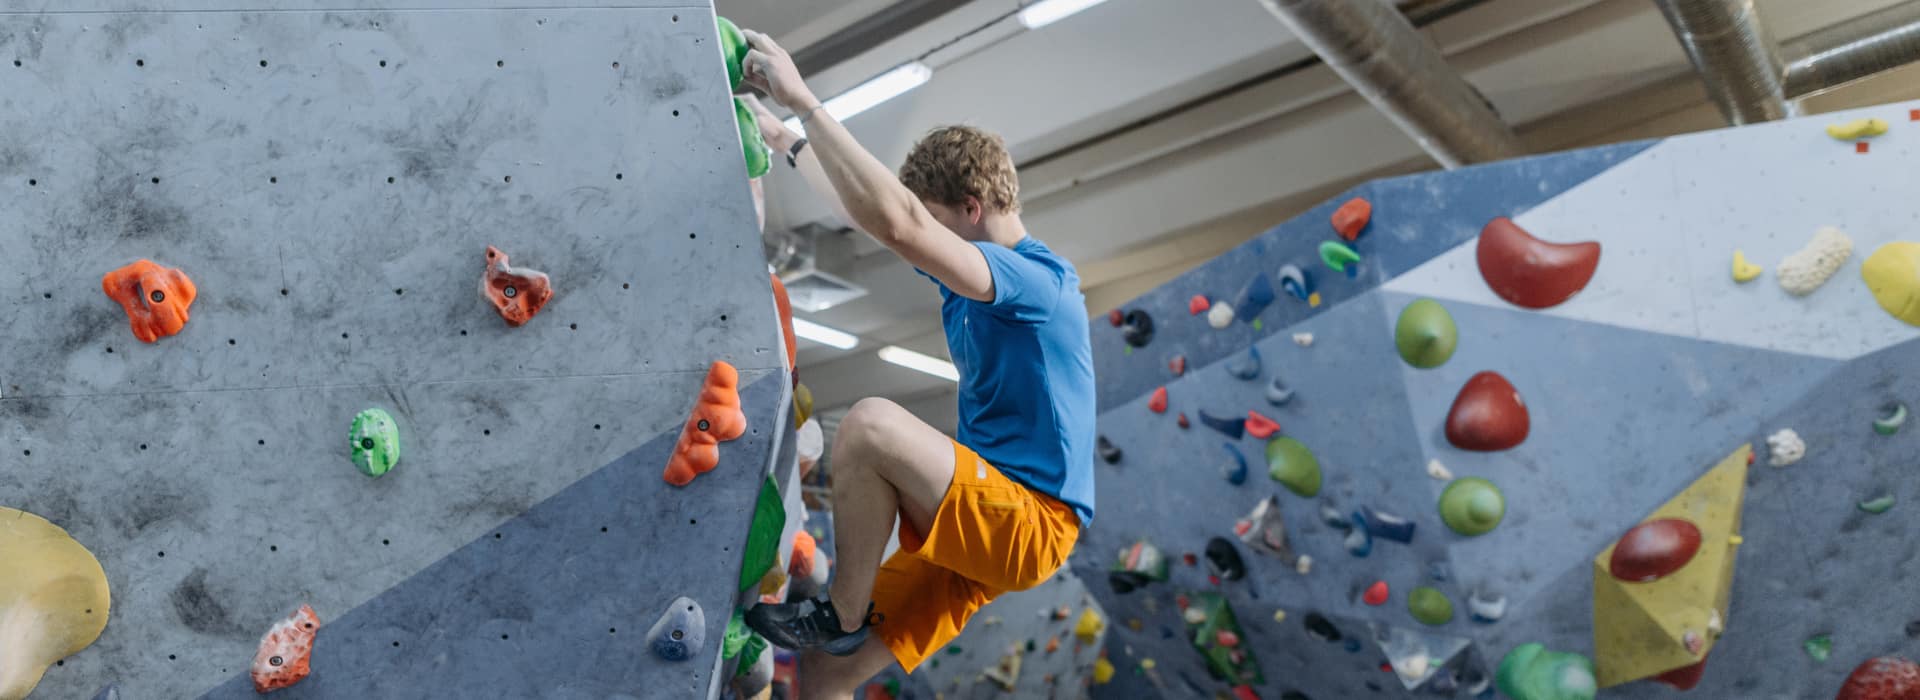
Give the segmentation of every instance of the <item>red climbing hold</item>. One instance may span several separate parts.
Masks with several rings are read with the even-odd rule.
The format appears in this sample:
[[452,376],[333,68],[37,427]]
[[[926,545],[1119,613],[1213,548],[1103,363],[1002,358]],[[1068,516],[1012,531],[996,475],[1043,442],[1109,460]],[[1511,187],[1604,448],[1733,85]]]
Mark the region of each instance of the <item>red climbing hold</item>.
[[1356,197],[1341,205],[1331,216],[1331,222],[1334,229],[1339,235],[1349,241],[1354,241],[1369,223],[1372,211],[1372,204],[1366,198]]
[[1477,451],[1498,451],[1512,448],[1525,440],[1530,429],[1530,418],[1524,403],[1514,386],[1500,374],[1484,370],[1470,378],[1460,391],[1449,412],[1445,426],[1445,435],[1450,443],[1461,449]]
[[1219,646],[1230,648],[1235,647],[1240,643],[1240,639],[1232,630],[1221,629],[1216,631],[1216,641]]
[[1203,295],[1194,295],[1189,302],[1189,310],[1191,315],[1199,315],[1207,312],[1211,306],[1211,302]]
[[1706,661],[1706,657],[1694,664],[1655,675],[1654,680],[1671,686],[1681,691],[1690,690],[1696,686],[1702,678]]
[[274,625],[260,641],[251,668],[251,679],[256,692],[263,694],[291,686],[306,678],[310,673],[310,658],[316,634],[321,622],[311,607],[303,604],[297,611]]
[[1920,109],[1910,110],[1910,121],[1920,122]]
[[1120,309],[1113,309],[1108,315],[1108,320],[1113,327],[1118,327],[1124,324],[1125,320],[1125,315]]
[[189,308],[197,295],[197,289],[188,276],[178,269],[162,267],[148,260],[143,259],[107,273],[102,279],[102,288],[106,295],[121,305],[130,322],[133,334],[143,343],[154,343],[160,338],[174,335],[180,332],[189,319]]
[[1168,395],[1165,386],[1157,388],[1150,398],[1148,406],[1151,411],[1158,414],[1162,414],[1167,410],[1168,404]]
[[1277,422],[1254,411],[1249,410],[1245,430],[1254,437],[1260,439],[1266,439],[1280,431],[1281,427]]
[[1870,151],[1870,143],[1863,141],[1856,143],[1856,153],[1861,154],[1868,154]]
[[1662,518],[1641,523],[1628,530],[1617,542],[1609,562],[1609,572],[1615,578],[1622,581],[1641,583],[1654,581],[1680,570],[1697,554],[1702,541],[1702,533],[1696,525],[1687,520],[1675,518]]
[[546,274],[534,270],[516,269],[509,266],[509,255],[492,246],[486,248],[487,265],[481,287],[481,293],[496,309],[509,326],[520,327],[539,313],[553,295],[550,279]]
[[1177,419],[1176,421],[1179,428],[1186,429],[1190,427],[1190,422],[1186,415],[1184,412],[1177,414]]
[[1584,288],[1593,276],[1600,258],[1601,246],[1596,242],[1561,244],[1539,240],[1506,217],[1498,217],[1485,226],[1477,244],[1477,264],[1484,280],[1497,295],[1509,302],[1525,308],[1544,309],[1562,303]]
[[1178,377],[1183,375],[1187,367],[1187,362],[1184,355],[1176,355],[1170,362],[1170,368],[1174,376]]
[[1196,554],[1189,552],[1183,554],[1183,561],[1188,567],[1197,567],[1198,559]]
[[723,361],[717,361],[712,364],[704,382],[703,388],[670,457],[663,476],[667,483],[677,486],[685,486],[699,474],[710,471],[719,464],[718,442],[738,439],[746,430],[746,419],[740,405],[737,369]]
[[1261,700],[1256,693],[1250,686],[1242,684],[1233,687],[1234,700]]
[[1842,686],[1835,700],[1920,700],[1920,664],[1903,658],[1890,656],[1870,659],[1855,668]]
[[1363,602],[1371,606],[1379,606],[1385,604],[1389,598],[1390,593],[1388,584],[1384,581],[1377,581],[1367,588],[1363,596]]

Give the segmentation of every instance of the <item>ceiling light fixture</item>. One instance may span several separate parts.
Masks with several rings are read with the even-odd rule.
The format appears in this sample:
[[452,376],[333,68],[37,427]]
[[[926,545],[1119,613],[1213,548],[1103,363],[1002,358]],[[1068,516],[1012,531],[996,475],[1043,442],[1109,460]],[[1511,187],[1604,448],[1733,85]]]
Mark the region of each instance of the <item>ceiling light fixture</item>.
[[959,379],[957,368],[952,363],[898,346],[886,346],[878,351],[878,357],[887,362],[955,382]]
[[794,332],[797,337],[842,350],[850,350],[858,346],[859,339],[855,336],[846,332],[799,318],[793,318],[792,323]]
[[[835,119],[841,122],[921,86],[930,80],[932,68],[924,63],[916,61],[899,66],[825,101],[823,109]],[[797,116],[784,120],[784,124],[792,131],[804,135],[805,131]]]
[[1019,21],[1029,29],[1038,29],[1105,2],[1107,0],[1040,0],[1021,9],[1018,15]]

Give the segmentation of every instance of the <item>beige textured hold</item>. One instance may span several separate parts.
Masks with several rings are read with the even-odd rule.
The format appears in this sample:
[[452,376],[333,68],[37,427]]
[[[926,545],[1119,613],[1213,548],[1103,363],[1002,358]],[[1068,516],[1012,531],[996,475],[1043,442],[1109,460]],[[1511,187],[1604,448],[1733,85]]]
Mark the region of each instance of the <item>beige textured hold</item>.
[[97,639],[106,626],[110,610],[110,593],[107,578],[97,559],[63,529],[36,515],[0,506],[0,596],[0,700],[22,700],[37,686],[48,666],[85,649]]
[[1810,294],[1830,279],[1844,264],[1851,255],[1854,242],[1843,232],[1831,226],[1820,228],[1806,246],[1784,258],[1777,268],[1777,276],[1782,289],[1796,296]]

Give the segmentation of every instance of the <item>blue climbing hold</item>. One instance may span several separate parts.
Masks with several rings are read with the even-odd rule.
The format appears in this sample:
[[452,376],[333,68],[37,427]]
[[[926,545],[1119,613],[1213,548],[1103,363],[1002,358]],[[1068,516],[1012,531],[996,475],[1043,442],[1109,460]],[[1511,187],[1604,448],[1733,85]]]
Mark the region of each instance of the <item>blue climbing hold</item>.
[[1290,295],[1302,301],[1308,301],[1314,290],[1311,278],[1305,270],[1293,264],[1289,264],[1280,268],[1278,273],[1281,289]]
[[1355,557],[1365,558],[1371,553],[1373,544],[1372,537],[1364,526],[1351,528],[1347,533],[1344,544],[1348,552]]
[[1203,409],[1198,412],[1200,421],[1208,427],[1213,429],[1234,440],[1238,440],[1244,438],[1246,418],[1221,418],[1210,415]]
[[1240,291],[1232,305],[1240,319],[1250,323],[1257,319],[1261,312],[1275,300],[1275,291],[1264,273],[1257,273]]
[[685,661],[700,655],[704,651],[705,631],[704,613],[698,603],[689,598],[683,596],[676,599],[648,631],[648,645],[657,656],[666,661]]
[[1227,364],[1226,369],[1234,377],[1244,380],[1254,380],[1260,375],[1262,365],[1259,353],[1255,347],[1249,347],[1246,351]]
[[1247,461],[1243,454],[1239,452],[1235,445],[1231,443],[1222,443],[1223,449],[1228,453],[1229,457],[1221,466],[1221,472],[1224,478],[1230,483],[1237,486],[1245,483],[1249,471]]
[[1345,649],[1350,653],[1358,653],[1362,650],[1363,645],[1358,639],[1352,638],[1348,638],[1345,643]]
[[1415,523],[1399,516],[1364,506],[1353,515],[1353,520],[1363,526],[1372,536],[1407,544],[1412,541],[1415,530]]

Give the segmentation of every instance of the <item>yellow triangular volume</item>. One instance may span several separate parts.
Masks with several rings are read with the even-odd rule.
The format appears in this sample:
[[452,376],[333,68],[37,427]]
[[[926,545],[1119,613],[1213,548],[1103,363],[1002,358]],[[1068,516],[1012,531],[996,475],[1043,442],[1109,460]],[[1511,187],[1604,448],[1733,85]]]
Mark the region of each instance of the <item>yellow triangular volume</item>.
[[[1701,532],[1701,548],[1682,568],[1654,582],[1638,583],[1615,580],[1608,571],[1615,545],[1611,544],[1593,559],[1595,670],[1600,687],[1608,687],[1692,665],[1705,657],[1720,634],[1727,612],[1737,549],[1746,478],[1752,451],[1750,445],[1742,446],[1644,520],[1675,518],[1691,521]],[[1688,639],[1693,638],[1695,647],[1689,650]]]

